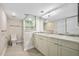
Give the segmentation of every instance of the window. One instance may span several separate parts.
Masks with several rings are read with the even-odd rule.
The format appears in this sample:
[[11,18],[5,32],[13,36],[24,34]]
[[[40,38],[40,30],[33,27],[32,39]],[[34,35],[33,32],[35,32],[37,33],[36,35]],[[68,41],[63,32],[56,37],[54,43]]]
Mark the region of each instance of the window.
[[25,16],[24,22],[24,26],[25,30],[35,30],[36,26],[36,21],[35,16],[29,15],[26,17]]

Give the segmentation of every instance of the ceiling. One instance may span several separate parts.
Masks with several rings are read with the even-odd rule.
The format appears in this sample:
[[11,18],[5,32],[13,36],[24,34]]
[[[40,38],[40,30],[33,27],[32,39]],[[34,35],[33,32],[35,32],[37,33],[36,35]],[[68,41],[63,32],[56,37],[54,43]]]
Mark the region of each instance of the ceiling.
[[[25,15],[23,14],[31,14],[37,16],[41,17],[39,16],[43,17],[41,16],[46,14],[44,13],[46,13],[52,9],[54,9],[62,5],[64,3],[4,3],[1,5],[3,5],[5,10],[7,14],[8,15],[12,15],[12,13],[15,13],[18,18],[23,19]],[[42,14],[41,11],[44,11]]]

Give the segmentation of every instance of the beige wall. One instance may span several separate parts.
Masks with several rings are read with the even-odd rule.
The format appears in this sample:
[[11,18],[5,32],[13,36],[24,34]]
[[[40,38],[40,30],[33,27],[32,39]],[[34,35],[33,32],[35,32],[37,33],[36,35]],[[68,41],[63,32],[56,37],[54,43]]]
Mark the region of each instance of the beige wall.
[[4,55],[5,52],[7,47],[7,41],[8,41],[6,37],[7,33],[7,18],[5,12],[1,7],[0,5],[0,55]]
[[10,39],[11,34],[14,33],[17,35],[17,42],[22,42],[22,20],[19,19],[15,17],[11,18],[13,19],[9,18],[8,19],[8,36]]

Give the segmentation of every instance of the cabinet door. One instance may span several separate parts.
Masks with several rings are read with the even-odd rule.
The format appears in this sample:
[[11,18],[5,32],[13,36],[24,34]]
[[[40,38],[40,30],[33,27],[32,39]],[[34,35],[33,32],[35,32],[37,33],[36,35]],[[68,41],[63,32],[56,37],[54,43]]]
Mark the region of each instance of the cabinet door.
[[38,45],[36,44],[38,43],[37,39],[34,39],[34,46],[36,49]]
[[47,55],[47,52],[46,54],[47,50],[46,47],[46,43],[44,39],[42,38],[41,40],[39,37],[35,37],[34,41],[34,45],[36,49],[37,49],[42,53],[45,55]]
[[34,44],[35,48],[39,49],[40,47],[40,42],[39,38],[35,38]]
[[54,43],[49,42],[48,45],[48,55],[51,56],[57,56],[58,54],[58,45],[57,45]]
[[37,49],[41,52],[43,50],[41,50],[43,42],[42,44],[42,42],[39,38],[37,41]]
[[48,50],[47,41],[46,40],[42,38],[42,39],[39,40],[40,45],[39,43],[39,49],[44,55],[48,55]]
[[63,56],[79,56],[79,51],[70,49],[70,48],[65,47],[61,47],[62,52],[61,50],[62,57]]

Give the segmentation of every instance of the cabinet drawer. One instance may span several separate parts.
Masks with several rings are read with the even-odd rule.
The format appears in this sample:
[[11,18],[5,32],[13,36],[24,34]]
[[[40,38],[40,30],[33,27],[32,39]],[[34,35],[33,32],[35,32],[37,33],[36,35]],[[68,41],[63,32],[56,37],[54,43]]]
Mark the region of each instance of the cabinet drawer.
[[48,38],[47,40],[52,43],[58,43],[58,40],[55,38]]
[[48,41],[52,43],[57,43],[57,39],[55,38],[48,37],[40,35],[34,35],[35,38],[43,39]]
[[75,50],[65,47],[61,47],[62,52],[61,53],[62,56],[79,56],[79,51]]
[[45,39],[47,39],[43,36],[39,35],[34,35],[34,38]]
[[79,50],[79,43],[77,43],[69,41],[63,40],[59,40],[58,44],[59,43],[61,45],[72,49]]
[[41,44],[40,43],[41,47],[42,48],[40,48],[42,53],[45,55],[48,55],[48,42],[45,40],[40,40]]
[[57,45],[53,43],[48,42],[48,55],[51,56],[57,56],[58,54],[58,45]]
[[39,38],[39,35],[34,34],[34,38]]

